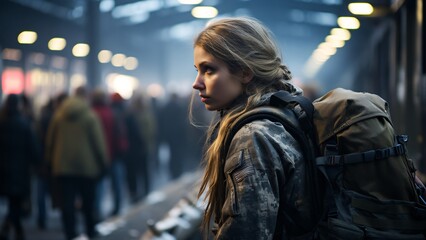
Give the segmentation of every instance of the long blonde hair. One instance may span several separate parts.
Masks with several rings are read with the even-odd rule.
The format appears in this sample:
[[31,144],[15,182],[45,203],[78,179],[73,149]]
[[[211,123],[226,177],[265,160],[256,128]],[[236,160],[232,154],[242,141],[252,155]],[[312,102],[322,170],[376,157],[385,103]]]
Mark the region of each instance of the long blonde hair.
[[221,153],[224,147],[223,144],[229,125],[242,114],[260,104],[262,95],[282,89],[286,89],[285,81],[291,79],[291,74],[287,67],[282,63],[279,49],[273,38],[272,33],[256,19],[247,17],[237,17],[233,18],[224,18],[210,22],[202,32],[195,39],[194,46],[202,47],[207,52],[216,58],[224,62],[231,73],[237,73],[240,71],[251,71],[253,74],[253,79],[244,86],[243,95],[247,97],[245,104],[240,104],[227,111],[220,121],[220,125],[213,123],[209,126],[206,149],[204,155],[205,171],[199,192],[199,198],[205,194],[206,206],[205,214],[203,224],[204,229],[208,230],[210,221],[213,216],[218,220],[223,205],[225,200],[226,188],[226,179],[223,168],[223,157]]

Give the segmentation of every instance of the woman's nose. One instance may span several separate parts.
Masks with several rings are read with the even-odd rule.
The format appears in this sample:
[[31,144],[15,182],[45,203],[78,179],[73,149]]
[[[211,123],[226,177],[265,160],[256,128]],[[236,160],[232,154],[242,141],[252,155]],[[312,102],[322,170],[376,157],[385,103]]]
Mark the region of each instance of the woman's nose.
[[192,86],[193,88],[194,89],[199,90],[204,88],[204,84],[201,76],[199,75],[201,74],[197,74],[197,76],[194,81]]

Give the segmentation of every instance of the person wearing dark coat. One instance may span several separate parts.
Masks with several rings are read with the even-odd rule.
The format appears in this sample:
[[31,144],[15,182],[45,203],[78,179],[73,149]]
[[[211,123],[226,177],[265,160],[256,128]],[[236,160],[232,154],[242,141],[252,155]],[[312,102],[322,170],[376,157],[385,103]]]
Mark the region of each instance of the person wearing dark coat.
[[21,111],[21,100],[19,96],[11,93],[7,97],[4,105],[0,112],[0,196],[5,197],[8,202],[8,211],[0,231],[0,240],[8,239],[10,230],[13,228],[15,233],[15,239],[25,239],[25,235],[23,229],[21,221],[22,217],[22,208],[25,197],[30,195],[30,180],[32,167],[35,167],[40,161],[40,153],[37,144],[35,134],[30,124]]
[[[111,158],[113,154],[114,144],[114,114],[110,105],[109,98],[108,94],[104,90],[100,88],[96,88],[92,93],[91,100],[92,108],[98,117],[100,121],[104,135],[106,145],[107,157],[107,168],[109,168],[111,164]],[[106,187],[106,179],[110,174],[105,174],[99,181],[96,186],[95,205],[95,221],[97,222],[103,220],[102,207],[102,202],[104,194]]]

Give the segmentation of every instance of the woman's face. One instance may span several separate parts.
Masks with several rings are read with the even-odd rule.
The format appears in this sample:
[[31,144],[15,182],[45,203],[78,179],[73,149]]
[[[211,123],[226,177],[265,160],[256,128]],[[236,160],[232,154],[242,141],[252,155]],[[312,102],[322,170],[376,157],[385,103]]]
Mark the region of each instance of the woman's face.
[[202,47],[196,46],[194,49],[194,65],[198,73],[196,78],[193,84],[193,88],[199,91],[199,95],[207,110],[211,111],[225,109],[239,96],[241,95],[243,88],[242,84],[244,80],[242,74],[231,74],[225,63],[205,51]]

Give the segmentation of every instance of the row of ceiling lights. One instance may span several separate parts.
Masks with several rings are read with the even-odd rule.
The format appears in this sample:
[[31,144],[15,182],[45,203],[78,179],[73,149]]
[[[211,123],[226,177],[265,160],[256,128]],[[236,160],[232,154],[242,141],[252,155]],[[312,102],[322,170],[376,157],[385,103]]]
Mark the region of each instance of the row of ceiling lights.
[[[330,34],[326,37],[324,42],[320,43],[307,62],[305,68],[305,73],[308,78],[313,78],[323,64],[332,56],[336,53],[338,48],[342,48],[345,44],[345,42],[351,38],[351,34],[349,30],[355,30],[360,28],[360,23],[358,19],[354,17],[346,16],[342,16],[337,19],[337,23],[340,28],[333,28],[330,32]],[[357,2],[348,4],[348,8],[351,13],[355,15],[370,15],[374,12],[374,8],[370,3],[364,2]]]
[[[107,63],[111,62],[112,65],[116,67],[123,67],[127,70],[135,70],[138,66],[138,62],[137,58],[133,57],[120,53],[112,54],[112,52],[108,50],[101,50],[98,54],[98,59],[100,63]],[[34,44],[37,40],[38,37],[36,32],[32,31],[22,31],[17,38],[18,43],[23,44]],[[54,51],[62,51],[66,46],[67,42],[65,38],[56,37],[49,40],[47,45],[49,50]],[[85,57],[89,54],[90,50],[90,46],[85,43],[78,43],[73,46],[72,51],[73,56],[78,57]],[[5,49],[4,52],[8,52],[8,54],[4,54],[4,58],[8,60],[19,61],[21,57],[20,50],[16,49]]]
[[191,11],[192,16],[196,18],[212,18],[217,16],[219,12],[216,7],[210,6],[193,6],[199,4],[203,2],[202,0],[180,0],[176,1],[170,0],[166,1],[150,0],[137,1],[117,6],[115,6],[114,0],[104,0],[100,2],[99,8],[101,12],[105,13],[111,11],[111,16],[116,19],[122,19],[126,18],[132,24],[136,24],[144,22],[148,20],[151,13],[158,11],[164,8],[179,7],[183,7],[178,11],[187,11],[190,9],[185,6],[192,6]]
[[[100,63],[107,63],[111,62],[112,65],[116,67],[122,67],[128,70],[135,70],[138,66],[138,59],[134,57],[128,56],[122,53],[111,54],[113,53],[108,50],[101,50],[98,54],[98,59]],[[199,18],[212,18],[218,15],[218,11],[216,8],[208,6],[198,6],[193,8],[191,12],[194,17]],[[17,39],[20,44],[24,44],[28,45],[36,43],[38,37],[37,32],[33,31],[23,31],[18,35]],[[54,51],[61,51],[66,48],[67,42],[65,38],[55,37],[50,39],[47,45],[49,50]],[[73,46],[72,51],[73,56],[81,58],[81,57],[85,57],[89,54],[90,50],[90,46],[85,43],[78,43]],[[6,49],[3,51],[8,53],[7,54],[3,54],[3,58],[6,58],[8,60],[19,61],[21,57],[20,49]],[[179,0],[179,4],[194,5],[199,4],[204,0]]]
[[[360,26],[359,20],[354,17],[339,17],[337,21],[340,28],[334,28],[326,38],[325,42],[321,43],[311,56],[311,57],[307,64],[306,70],[308,76],[313,76],[319,69],[323,63],[336,53],[337,49],[343,47],[346,41],[350,39],[350,32],[346,29],[358,29]],[[119,53],[112,55],[112,52],[108,50],[101,50],[98,55],[99,62],[104,63],[112,62],[110,63],[116,67],[123,67],[128,70],[133,70],[137,68],[138,64],[137,58],[133,57],[127,57],[123,54]],[[217,8],[205,6],[200,6],[192,8],[192,16],[199,18],[212,18],[218,15]],[[350,3],[348,7],[351,13],[358,15],[370,15],[375,9],[368,3]],[[33,44],[37,39],[37,33],[32,31],[23,31],[18,36],[18,42],[21,44]],[[90,46],[85,43],[76,43],[72,49],[72,54],[76,57],[86,57],[90,51]],[[52,38],[48,43],[48,48],[53,51],[62,51],[66,45],[66,40],[63,38]],[[179,0],[179,3],[184,4],[198,4],[202,2],[202,0]]]

